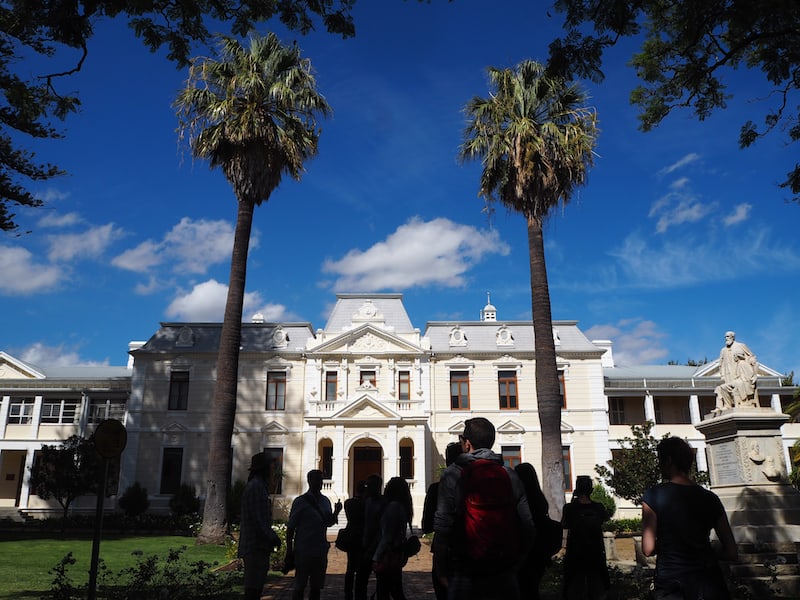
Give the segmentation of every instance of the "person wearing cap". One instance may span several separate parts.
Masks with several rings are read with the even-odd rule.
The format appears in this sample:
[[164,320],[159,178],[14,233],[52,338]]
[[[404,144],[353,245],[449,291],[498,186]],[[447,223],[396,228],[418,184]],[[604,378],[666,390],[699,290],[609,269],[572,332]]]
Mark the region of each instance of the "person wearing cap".
[[564,506],[562,516],[562,524],[567,533],[566,551],[564,559],[564,600],[605,600],[610,586],[610,578],[606,560],[602,526],[609,516],[604,506],[600,503],[591,500],[590,496],[593,489],[593,484],[590,476],[585,475],[577,477],[572,501]]
[[281,540],[272,528],[272,511],[268,488],[268,483],[270,463],[269,458],[264,452],[252,455],[249,477],[242,496],[240,531],[238,555],[244,562],[244,600],[258,600],[261,596],[269,568],[272,549],[280,546]]
[[310,587],[308,600],[319,600],[324,583],[327,566],[327,557],[330,544],[327,540],[327,528],[337,523],[339,514],[342,509],[342,503],[338,499],[333,510],[329,499],[321,493],[324,477],[322,471],[314,469],[307,473],[308,491],[295,499],[292,504],[287,525],[287,555],[294,556],[295,574],[292,600],[303,600],[306,584]]

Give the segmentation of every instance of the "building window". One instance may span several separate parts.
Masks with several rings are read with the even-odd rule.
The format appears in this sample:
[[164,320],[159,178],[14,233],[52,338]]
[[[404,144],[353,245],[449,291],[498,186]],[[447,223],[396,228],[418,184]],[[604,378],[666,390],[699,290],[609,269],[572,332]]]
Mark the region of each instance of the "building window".
[[401,441],[399,449],[399,476],[405,479],[410,480],[414,478],[413,451],[413,441],[405,439]]
[[714,396],[699,396],[698,401],[699,411],[701,419],[706,415],[712,412],[712,411],[716,406],[716,400]]
[[10,424],[17,424],[22,425],[31,423],[32,419],[34,404],[34,398],[11,398],[9,407],[7,423]]
[[626,424],[625,415],[625,405],[624,398],[620,397],[609,397],[609,420],[611,425],[622,425]]
[[324,439],[320,441],[319,450],[320,463],[318,468],[323,474],[324,479],[332,479],[333,467],[333,445],[330,439]]
[[53,400],[47,399],[43,401],[41,417],[41,423],[56,424],[71,424],[75,422],[78,404],[78,400]]
[[283,448],[264,448],[264,452],[267,456],[269,466],[268,475],[268,486],[270,494],[282,494],[283,466]]
[[337,371],[326,371],[325,376],[325,402],[331,403],[336,401],[337,389]]
[[410,371],[400,371],[398,374],[398,400],[403,401],[410,401]]
[[567,409],[567,399],[565,389],[565,373],[562,369],[558,371],[559,385],[559,391],[561,402],[562,409]]
[[518,409],[517,398],[517,372],[513,371],[498,371],[499,400],[499,405],[500,409]]
[[368,384],[373,387],[377,387],[376,382],[376,371],[372,370],[361,370],[360,373],[360,385]]
[[451,403],[451,409],[457,410],[462,409],[469,409],[470,405],[469,398],[469,383],[467,371],[452,371],[450,375]]
[[169,397],[168,406],[168,410],[187,410],[188,403],[189,381],[189,371],[172,371],[170,377]]
[[663,424],[664,422],[662,411],[662,402],[660,398],[653,398],[655,424]]
[[569,447],[565,446],[562,449],[562,459],[564,482],[564,491],[569,492],[573,491],[571,460],[571,452]]
[[160,494],[168,495],[172,495],[178,492],[180,487],[182,474],[182,468],[183,448],[163,448],[160,488]]
[[504,465],[511,468],[514,468],[522,462],[521,457],[521,446],[502,446],[501,451]]
[[286,381],[287,379],[285,371],[278,371],[274,372],[268,372],[267,377],[267,387],[266,410],[285,410],[286,388]]
[[90,399],[89,414],[89,423],[99,423],[108,419],[115,419],[120,421],[124,421],[125,409],[125,400],[99,399]]

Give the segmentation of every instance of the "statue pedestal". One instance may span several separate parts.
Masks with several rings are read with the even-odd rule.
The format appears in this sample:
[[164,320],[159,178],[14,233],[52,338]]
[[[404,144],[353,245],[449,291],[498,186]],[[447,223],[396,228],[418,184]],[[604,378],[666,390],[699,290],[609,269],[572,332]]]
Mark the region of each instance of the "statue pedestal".
[[711,487],[721,500],[726,510],[737,544],[779,544],[800,541],[800,493],[788,484],[780,428],[789,419],[788,415],[777,413],[772,408],[750,407],[725,410],[700,422],[696,427],[706,438],[710,481]]

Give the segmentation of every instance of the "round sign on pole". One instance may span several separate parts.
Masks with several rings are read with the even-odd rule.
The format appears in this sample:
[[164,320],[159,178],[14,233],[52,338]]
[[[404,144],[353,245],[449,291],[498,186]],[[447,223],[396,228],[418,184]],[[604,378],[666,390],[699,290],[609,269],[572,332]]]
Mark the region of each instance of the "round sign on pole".
[[124,426],[120,421],[113,419],[108,419],[100,423],[97,428],[94,435],[96,450],[101,457],[108,459],[119,457],[127,444],[127,432]]

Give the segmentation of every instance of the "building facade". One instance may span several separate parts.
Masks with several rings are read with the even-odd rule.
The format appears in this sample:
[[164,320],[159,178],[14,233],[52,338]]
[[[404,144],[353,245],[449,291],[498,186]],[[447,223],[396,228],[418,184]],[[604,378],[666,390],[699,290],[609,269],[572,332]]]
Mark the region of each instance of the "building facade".
[[[475,321],[432,321],[422,332],[412,325],[399,294],[340,294],[324,328],[314,330],[310,323],[266,323],[258,315],[242,329],[237,410],[232,445],[232,481],[245,480],[251,454],[265,450],[272,460],[271,485],[279,516],[305,488],[305,474],[313,468],[324,471],[324,493],[333,500],[349,498],[357,482],[372,473],[406,478],[411,488],[418,523],[427,486],[439,477],[445,446],[463,432],[464,420],[478,415],[490,419],[498,429],[495,448],[510,466],[526,461],[540,469],[541,439],[534,378],[535,358],[532,322],[498,320],[497,309],[488,302]],[[220,323],[164,323],[147,342],[131,342],[129,366],[117,368],[40,369],[0,352],[0,469],[0,505],[34,512],[50,506],[29,492],[26,475],[41,445],[57,443],[73,433],[87,437],[102,418],[120,418],[129,438],[121,459],[119,492],[137,481],[149,491],[152,510],[164,510],[182,482],[192,485],[203,496]],[[653,420],[655,437],[669,433],[687,438],[697,450],[701,470],[706,467],[703,436],[694,427],[714,406],[714,387],[720,383],[718,365],[615,367],[611,341],[589,341],[574,321],[554,321],[553,328],[562,393],[562,434],[566,500],[577,475],[595,475],[594,467],[609,460],[630,432],[630,425]],[[795,390],[784,385],[780,374],[760,364],[758,383],[760,403],[779,412]],[[783,437],[786,457],[800,433],[795,424],[786,424]],[[619,501],[618,517],[638,514],[636,507]]]

